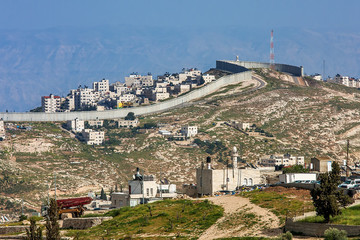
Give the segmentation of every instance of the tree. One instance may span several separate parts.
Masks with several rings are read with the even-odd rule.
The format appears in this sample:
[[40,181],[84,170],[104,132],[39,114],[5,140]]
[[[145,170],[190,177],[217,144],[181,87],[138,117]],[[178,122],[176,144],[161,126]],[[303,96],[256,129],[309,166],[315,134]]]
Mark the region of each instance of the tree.
[[103,188],[102,188],[101,192],[100,199],[105,200],[107,200],[107,197],[105,192]]
[[133,112],[129,112],[125,118],[125,120],[135,120],[136,118],[134,113]]
[[59,218],[58,211],[57,201],[56,203],[55,199],[51,199],[50,201],[50,205],[48,211],[46,219],[46,225],[45,223],[46,229],[46,240],[60,240],[60,233],[58,221]]
[[26,229],[26,236],[27,234],[26,240],[42,240],[42,228],[36,226],[36,220],[34,218],[30,218],[30,228],[28,229]]
[[310,170],[305,168],[301,165],[294,165],[294,166],[283,168],[282,167],[283,174],[288,173],[308,173],[309,171]]
[[340,168],[338,164],[334,161],[332,164],[332,171],[327,173],[320,174],[320,185],[311,191],[311,194],[316,211],[317,215],[323,216],[326,222],[329,222],[331,216],[333,217],[342,213],[340,207],[345,207],[353,201],[349,196],[345,195],[343,191],[337,187],[340,183]]

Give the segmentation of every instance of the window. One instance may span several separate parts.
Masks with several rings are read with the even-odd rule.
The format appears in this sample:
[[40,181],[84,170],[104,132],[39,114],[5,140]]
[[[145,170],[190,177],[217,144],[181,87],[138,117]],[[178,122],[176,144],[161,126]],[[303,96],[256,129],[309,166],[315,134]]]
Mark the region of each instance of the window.
[[151,196],[153,196],[153,188],[150,189],[151,193]]
[[244,185],[247,186],[248,185],[247,178],[244,178]]
[[249,186],[252,186],[253,184],[253,182],[252,178],[249,178]]
[[145,189],[147,190],[146,193],[147,191],[147,196],[149,196],[149,188]]

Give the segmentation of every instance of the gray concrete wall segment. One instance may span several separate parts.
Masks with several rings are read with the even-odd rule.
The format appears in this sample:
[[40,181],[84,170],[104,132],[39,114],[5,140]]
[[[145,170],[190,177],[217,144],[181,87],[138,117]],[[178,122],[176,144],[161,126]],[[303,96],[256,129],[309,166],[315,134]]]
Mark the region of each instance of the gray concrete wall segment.
[[350,237],[359,236],[360,234],[360,226],[358,225],[343,225],[333,224],[317,223],[295,222],[288,218],[285,224],[285,231],[290,231],[294,233],[301,234],[307,236],[319,237],[323,237],[324,235],[325,230],[329,229],[330,228],[336,228],[340,230],[344,230],[347,232],[347,236]]
[[179,97],[155,104],[147,106],[138,107],[122,109],[118,109],[102,111],[86,111],[59,113],[46,113],[42,112],[34,113],[30,112],[24,113],[0,113],[0,117],[5,121],[16,122],[49,122],[73,120],[73,119],[78,118],[82,120],[107,119],[124,118],[129,112],[133,112],[137,115],[145,115],[168,110],[183,105],[191,101],[205,96],[212,92],[213,92],[222,87],[227,85],[236,83],[247,80],[252,78],[252,74],[251,71],[243,71],[238,73],[225,76],[199,89],[197,89]]
[[[241,66],[248,69],[255,68],[269,68],[271,64],[267,63],[256,62],[240,61],[222,61],[220,60],[216,62],[218,64],[215,66],[220,69],[226,65],[227,69],[223,69],[229,71],[228,69],[235,69],[235,67],[231,68],[228,67],[228,65],[232,65],[230,64]],[[303,67],[299,67],[291,65],[283,64],[275,64],[275,70],[282,72],[288,73],[292,74],[296,76],[303,76]]]

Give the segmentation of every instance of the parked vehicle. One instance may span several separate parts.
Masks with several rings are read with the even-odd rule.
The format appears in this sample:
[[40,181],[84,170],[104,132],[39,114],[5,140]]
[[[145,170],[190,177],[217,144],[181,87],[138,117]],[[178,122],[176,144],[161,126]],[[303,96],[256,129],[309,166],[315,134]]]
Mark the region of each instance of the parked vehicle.
[[342,188],[351,189],[355,187],[355,185],[360,184],[360,179],[356,179],[352,180],[347,180],[338,186],[340,188]]

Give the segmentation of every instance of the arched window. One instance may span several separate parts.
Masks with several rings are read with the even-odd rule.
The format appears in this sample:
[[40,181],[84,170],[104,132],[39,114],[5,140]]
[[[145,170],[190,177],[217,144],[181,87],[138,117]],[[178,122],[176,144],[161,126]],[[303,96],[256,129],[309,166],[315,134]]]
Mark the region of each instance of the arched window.
[[249,178],[249,186],[253,186],[253,182],[252,178]]
[[244,185],[247,186],[248,184],[247,178],[244,178]]

